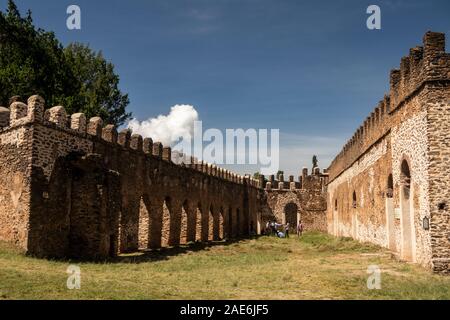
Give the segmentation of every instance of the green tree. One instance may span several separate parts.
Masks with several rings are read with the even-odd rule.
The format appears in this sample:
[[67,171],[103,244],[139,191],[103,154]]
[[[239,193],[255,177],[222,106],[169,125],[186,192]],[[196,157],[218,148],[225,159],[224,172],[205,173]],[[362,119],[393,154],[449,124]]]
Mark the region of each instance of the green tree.
[[313,169],[317,167],[318,167],[318,159],[316,155],[313,155],[312,161],[313,167]]
[[96,53],[87,47],[79,44],[70,45],[65,49],[56,38],[54,33],[35,28],[30,10],[23,18],[13,0],[9,0],[6,12],[0,12],[0,105],[7,105],[10,97],[18,95],[26,97],[36,94],[43,96],[48,107],[59,105],[65,106],[68,112],[85,112],[88,117],[97,115],[101,116],[110,123],[120,125],[132,115],[124,110],[129,103],[128,96],[121,93],[118,87],[119,77],[115,74],[113,65],[107,62],[100,53]]
[[64,68],[65,62],[63,50],[53,33],[47,32],[40,29],[36,30],[32,24],[31,11],[26,17],[22,18],[14,2],[9,0],[6,14],[0,11],[0,98],[2,104],[7,104],[10,97],[16,95],[29,96],[35,94],[40,94],[51,104],[57,104],[65,94],[72,95],[76,93],[76,83],[70,81],[73,77],[70,73],[70,69]]
[[283,175],[284,175],[284,171],[280,170],[279,169],[276,175],[277,180],[280,180],[280,176]]
[[75,109],[84,112],[88,116],[100,115],[107,123],[123,124],[132,114],[126,112],[126,108],[129,103],[129,99],[127,94],[122,94],[119,88],[119,77],[115,74],[113,64],[105,60],[101,52],[94,52],[88,46],[78,43],[73,43],[64,49],[66,60],[71,69],[72,74],[74,75],[80,85],[79,92],[70,103]]
[[[260,172],[256,172],[253,174],[253,178],[257,180],[259,180],[261,176],[262,176]],[[264,182],[267,182],[268,180],[264,175]]]

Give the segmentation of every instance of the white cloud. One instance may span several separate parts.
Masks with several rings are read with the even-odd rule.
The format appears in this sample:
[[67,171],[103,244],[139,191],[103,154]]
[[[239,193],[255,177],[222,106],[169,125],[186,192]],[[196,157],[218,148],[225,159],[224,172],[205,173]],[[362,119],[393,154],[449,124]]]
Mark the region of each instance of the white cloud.
[[160,142],[166,146],[170,146],[181,138],[188,139],[192,136],[193,132],[194,121],[198,121],[198,113],[192,105],[176,105],[171,108],[169,115],[159,115],[158,117],[145,120],[141,122],[136,119],[132,119],[128,124],[128,128],[132,130],[134,133],[142,135],[144,137],[150,137],[155,142]]
[[[312,156],[317,155],[319,162],[319,167],[324,168],[328,167],[332,160],[341,149],[346,140],[344,137],[311,136],[280,132],[279,166],[285,172],[285,176],[291,175],[298,176],[304,166],[310,169],[312,165]],[[194,122],[199,120],[199,115],[195,108],[191,105],[174,105],[171,109],[168,115],[163,115],[140,122],[136,119],[132,119],[127,125],[133,132],[162,143],[166,146],[173,146],[182,138],[189,141],[193,134]],[[260,170],[259,165],[222,165],[221,166],[240,173],[253,173]],[[243,150],[236,150],[239,152]]]

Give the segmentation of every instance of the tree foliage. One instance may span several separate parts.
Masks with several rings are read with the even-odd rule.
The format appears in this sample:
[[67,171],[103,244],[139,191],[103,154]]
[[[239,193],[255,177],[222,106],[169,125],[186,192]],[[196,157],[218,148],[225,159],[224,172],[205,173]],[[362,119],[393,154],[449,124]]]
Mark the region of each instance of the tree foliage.
[[64,48],[52,32],[48,32],[34,26],[30,10],[24,18],[13,1],[9,0],[6,12],[0,12],[0,105],[7,105],[10,97],[18,95],[25,97],[38,94],[44,97],[47,106],[63,105],[69,113],[84,112],[87,117],[100,116],[110,123],[118,125],[122,124],[132,115],[126,112],[126,108],[129,103],[128,95],[122,93],[118,87],[119,77],[115,74],[113,65],[105,60],[101,53],[96,53],[87,46],[80,44],[72,44]]
[[312,159],[313,169],[317,167],[318,167],[318,159],[316,155],[313,155]]

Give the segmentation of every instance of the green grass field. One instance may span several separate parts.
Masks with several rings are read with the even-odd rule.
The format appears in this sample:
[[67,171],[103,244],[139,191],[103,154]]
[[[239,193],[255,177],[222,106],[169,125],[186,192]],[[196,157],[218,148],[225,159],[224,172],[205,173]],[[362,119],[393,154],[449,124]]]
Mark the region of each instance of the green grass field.
[[[207,245],[200,244],[118,257],[116,260],[99,263],[91,263],[72,261],[51,261],[28,257],[9,245],[0,242],[0,299],[7,299],[450,299],[450,277],[434,275],[418,266],[396,261],[388,251],[372,245],[362,244],[346,238],[336,238],[320,233],[306,233],[300,241],[294,237],[287,239],[264,237],[232,243],[215,243]],[[81,267],[81,289],[69,290],[66,285],[68,275],[66,271],[70,263]],[[378,265],[381,269],[381,290],[367,290],[368,265]]]

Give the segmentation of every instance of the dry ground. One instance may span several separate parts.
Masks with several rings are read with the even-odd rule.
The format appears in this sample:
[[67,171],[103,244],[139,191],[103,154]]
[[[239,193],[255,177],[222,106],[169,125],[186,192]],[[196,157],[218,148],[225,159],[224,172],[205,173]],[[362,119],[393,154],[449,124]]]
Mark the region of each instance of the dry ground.
[[[397,261],[388,251],[372,245],[358,243],[347,238],[336,238],[320,233],[306,233],[300,241],[294,237],[283,239],[264,237],[232,243],[216,243],[205,245],[200,244],[119,257],[115,260],[98,263],[90,263],[75,261],[51,261],[24,256],[20,251],[4,243],[0,243],[0,299],[7,299],[450,299],[450,277],[434,275],[418,266]],[[67,290],[66,283],[68,275],[66,271],[69,264],[77,264],[81,269],[81,290]],[[368,265],[378,265],[381,269],[381,290],[367,290]]]

